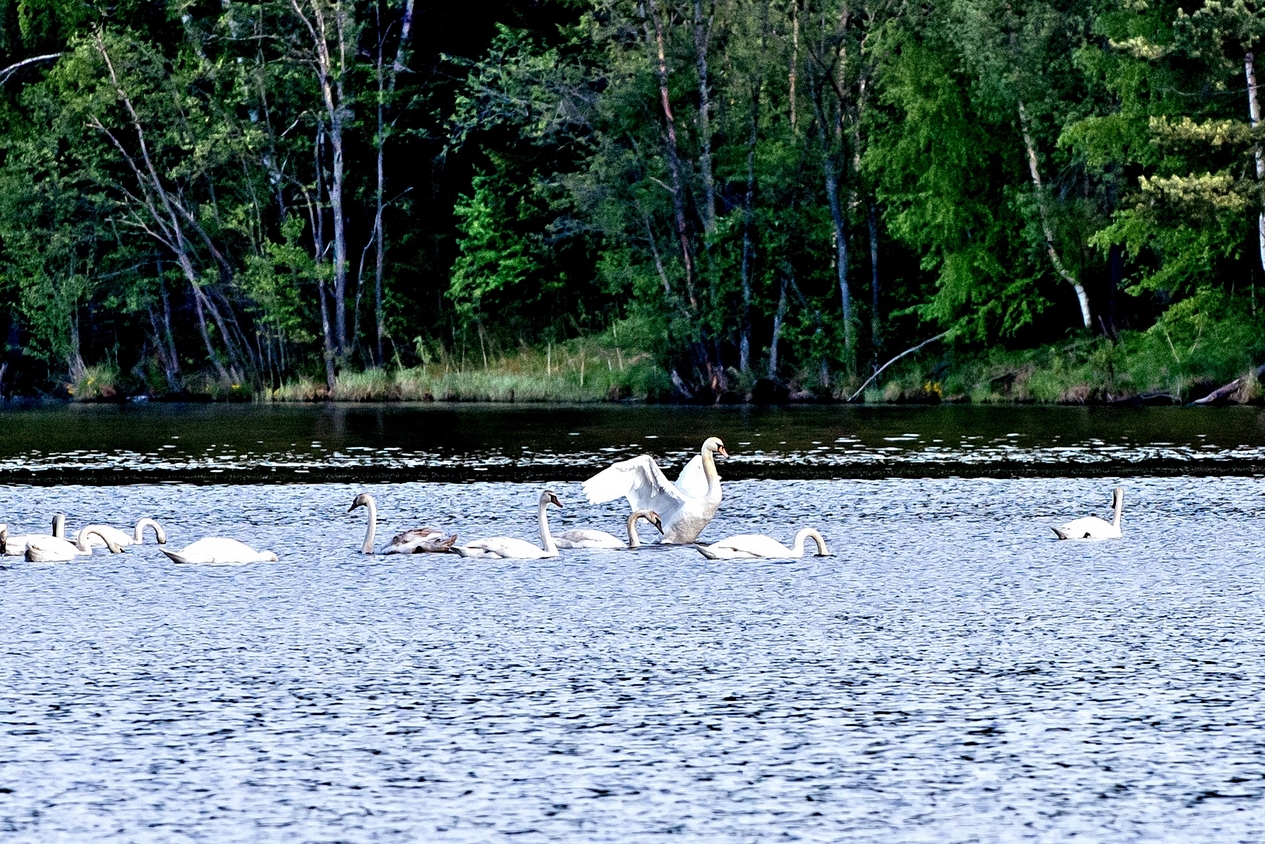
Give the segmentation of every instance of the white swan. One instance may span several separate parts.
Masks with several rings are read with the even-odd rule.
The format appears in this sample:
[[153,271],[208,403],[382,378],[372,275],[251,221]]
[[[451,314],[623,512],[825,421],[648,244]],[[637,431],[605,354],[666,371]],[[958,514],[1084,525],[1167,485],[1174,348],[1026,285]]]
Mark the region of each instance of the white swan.
[[88,526],[81,529],[77,536],[77,543],[73,543],[61,537],[42,535],[32,536],[27,543],[24,555],[27,562],[66,562],[74,560],[81,556],[91,555],[93,546],[89,544],[89,539],[94,535],[100,538],[101,544],[108,548],[111,553],[119,553],[123,548],[102,531],[102,526]]
[[0,554],[8,556],[24,556],[29,542],[33,539],[39,538],[43,539],[50,538],[64,539],[64,530],[65,518],[64,514],[57,514],[53,517],[51,534],[23,534],[9,535],[7,524],[0,524]]
[[722,441],[716,437],[710,437],[703,444],[699,454],[688,463],[674,484],[670,482],[651,456],[643,455],[616,463],[585,481],[582,487],[589,502],[597,504],[625,496],[633,510],[653,510],[659,513],[664,526],[663,543],[693,543],[717,512],[722,496],[720,481],[714,459],[714,455],[729,456]]
[[159,549],[174,562],[189,564],[240,564],[269,561],[275,562],[279,559],[274,552],[268,551],[258,552],[241,542],[230,538],[208,537],[194,542],[178,552],[165,549]]
[[1111,522],[1095,517],[1084,517],[1054,528],[1053,529],[1060,540],[1098,540],[1122,538],[1122,532],[1120,528],[1123,504],[1123,488],[1117,486],[1113,491],[1113,518]]
[[[116,544],[123,547],[143,544],[143,533],[146,527],[153,529],[157,544],[165,544],[167,539],[165,531],[157,521],[151,518],[141,518],[136,524],[132,535],[111,526],[95,526],[95,535],[90,538],[90,544],[94,547],[106,546],[105,537],[109,537]],[[85,532],[86,528],[77,533],[77,538]]]
[[461,546],[453,546],[451,550],[465,557],[480,557],[510,559],[544,559],[558,556],[558,548],[550,532],[546,510],[547,505],[551,503],[560,508],[563,506],[554,492],[546,489],[540,495],[538,507],[538,519],[542,548],[524,540],[510,537],[494,537],[476,540]]
[[662,523],[658,514],[653,511],[639,510],[631,514],[627,520],[628,539],[626,542],[604,531],[589,529],[573,529],[561,533],[554,539],[559,549],[637,549],[641,544],[635,526],[638,519],[644,519],[662,532]]
[[709,545],[698,545],[694,546],[708,559],[803,558],[807,538],[812,539],[817,547],[817,556],[830,556],[824,539],[819,532],[811,528],[804,528],[797,532],[793,547],[785,546],[768,536],[754,534],[736,535]]
[[[407,554],[431,552],[440,553],[449,551],[457,538],[456,534],[446,537],[442,531],[432,527],[424,527],[397,534],[383,550],[383,554]],[[374,554],[374,540],[376,535],[377,517],[376,501],[372,495],[362,492],[354,500],[348,511],[349,513],[362,506],[368,509],[369,515],[365,538],[361,551],[366,554]]]

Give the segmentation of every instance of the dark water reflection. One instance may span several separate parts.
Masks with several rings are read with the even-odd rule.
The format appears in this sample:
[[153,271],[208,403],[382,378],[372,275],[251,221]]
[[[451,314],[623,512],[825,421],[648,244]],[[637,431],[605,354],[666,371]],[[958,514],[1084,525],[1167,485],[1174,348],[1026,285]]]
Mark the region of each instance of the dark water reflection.
[[[13,563],[0,574],[0,834],[8,841],[640,841],[663,835],[686,841],[1259,841],[1265,838],[1265,569],[1265,480],[1249,477],[1134,477],[735,481],[706,539],[754,529],[788,539],[796,526],[819,525],[838,555],[787,563],[712,563],[689,549],[644,553],[575,551],[555,561],[489,562],[442,556],[375,558],[357,555],[364,515],[344,512],[359,485],[0,487],[0,511],[11,524],[36,527],[58,508],[76,525],[157,515],[178,547],[206,533],[226,533],[278,552],[282,562],[235,568],[173,567],[152,545],[63,567]],[[531,538],[537,484],[376,484],[387,532],[426,521],[473,536],[504,532]],[[1098,544],[1055,543],[1049,524],[1106,508],[1113,483],[1127,486],[1124,541]],[[581,506],[578,483],[555,484],[567,507],[554,524],[617,527],[619,508]]]
[[949,476],[1095,476],[1112,471],[1134,474],[1254,474],[1265,470],[1265,413],[1257,409],[1006,407],[877,407],[709,408],[630,406],[345,405],[341,406],[124,406],[66,407],[0,412],[0,476],[10,481],[41,484],[116,483],[137,480],[213,483],[232,482],[582,479],[613,460],[649,451],[669,464],[680,466],[709,434],[723,436],[733,456],[722,470],[726,478],[861,478]]

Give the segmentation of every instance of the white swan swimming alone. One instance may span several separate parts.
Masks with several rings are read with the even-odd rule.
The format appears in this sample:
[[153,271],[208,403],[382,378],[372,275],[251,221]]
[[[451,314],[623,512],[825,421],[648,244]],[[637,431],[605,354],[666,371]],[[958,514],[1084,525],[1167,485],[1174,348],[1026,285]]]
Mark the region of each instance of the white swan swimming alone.
[[1060,526],[1052,528],[1060,540],[1101,540],[1122,538],[1122,532],[1120,528],[1123,504],[1123,487],[1116,487],[1113,491],[1113,518],[1111,522],[1093,516],[1080,518]]
[[[146,527],[153,530],[157,544],[165,544],[167,539],[165,531],[157,521],[151,518],[143,518],[137,521],[132,534],[126,532],[110,526],[100,525],[94,525],[95,533],[90,538],[90,544],[94,547],[101,547],[106,545],[105,537],[109,538],[116,544],[123,547],[143,544],[143,534]],[[77,533],[77,537],[83,533],[86,528]]]
[[554,539],[559,549],[635,549],[641,546],[640,539],[635,526],[637,521],[643,519],[658,529],[662,533],[662,521],[655,511],[639,510],[632,513],[628,518],[626,524],[629,539],[625,541],[606,532],[592,529],[573,529],[562,532]]
[[94,536],[98,537],[102,545],[108,548],[111,553],[119,553],[123,549],[110,536],[102,531],[102,526],[93,525],[82,528],[78,533],[76,544],[61,537],[36,535],[30,538],[26,546],[24,557],[29,562],[68,562],[83,556],[91,555],[93,546],[89,543],[89,539]]
[[[424,527],[397,534],[383,550],[384,554],[442,553],[450,551],[457,538],[456,534],[445,537],[444,532],[432,527]],[[374,540],[376,535],[377,517],[376,499],[368,493],[361,493],[354,500],[348,511],[349,513],[362,506],[368,509],[368,523],[361,551],[366,554],[374,554]]]
[[29,542],[37,538],[43,539],[50,538],[64,539],[64,530],[65,518],[64,514],[56,514],[52,521],[52,532],[48,534],[10,534],[7,525],[0,523],[0,554],[7,556],[24,556]]
[[452,551],[464,557],[479,557],[509,559],[544,559],[558,556],[558,548],[549,528],[546,508],[549,503],[562,508],[561,502],[553,491],[545,490],[540,494],[538,508],[538,522],[542,548],[518,538],[500,536],[481,539],[460,546],[454,545]]
[[271,551],[258,552],[241,542],[230,538],[208,537],[194,542],[178,552],[164,548],[160,550],[174,562],[186,564],[242,564],[255,562],[278,561],[277,555]]
[[811,528],[804,528],[797,532],[793,546],[788,547],[767,536],[755,534],[736,535],[708,545],[696,545],[697,550],[709,559],[800,558],[804,555],[806,540],[812,539],[817,548],[817,556],[830,556],[824,539],[819,532]]
[[710,437],[703,443],[699,455],[693,458],[682,471],[675,484],[668,479],[651,456],[643,455],[613,464],[584,482],[583,488],[589,502],[597,504],[625,497],[633,510],[653,510],[660,514],[663,525],[663,543],[674,544],[694,542],[716,513],[722,498],[720,479],[715,463],[715,455],[729,456],[723,443],[718,437]]

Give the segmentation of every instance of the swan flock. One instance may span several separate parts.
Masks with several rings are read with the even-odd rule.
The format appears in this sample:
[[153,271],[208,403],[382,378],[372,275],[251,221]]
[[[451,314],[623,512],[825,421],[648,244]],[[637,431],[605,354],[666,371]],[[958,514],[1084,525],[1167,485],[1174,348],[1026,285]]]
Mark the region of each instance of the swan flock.
[[[643,546],[636,526],[643,520],[660,533],[659,545],[691,546],[711,560],[768,559],[794,559],[803,557],[810,540],[817,556],[830,556],[826,540],[816,528],[801,528],[789,546],[770,536],[745,532],[709,544],[696,541],[720,508],[723,496],[716,458],[729,456],[722,439],[709,436],[673,482],[649,454],[614,463],[583,482],[582,490],[589,503],[598,504],[624,498],[631,507],[625,523],[626,540],[605,531],[589,528],[568,529],[554,535],[549,524],[548,507],[564,508],[562,501],[552,489],[540,492],[536,502],[539,544],[513,536],[495,535],[458,544],[458,535],[428,525],[397,533],[380,551],[374,550],[379,513],[376,498],[367,492],[356,495],[347,513],[364,507],[368,517],[360,551],[364,554],[452,553],[468,558],[532,560],[559,557],[560,550],[583,549],[635,550]],[[79,530],[72,541],[65,536],[65,514],[56,514],[49,533],[11,533],[7,524],[0,524],[0,555],[22,557],[31,562],[67,562],[91,555],[102,546],[112,553],[143,544],[147,529],[161,547],[167,542],[167,531],[153,518],[138,519],[130,533],[107,525],[89,525]],[[211,536],[195,541],[179,551],[159,548],[174,563],[231,565],[279,560],[274,551],[258,551],[236,539]],[[1123,488],[1113,488],[1111,521],[1089,515],[1052,528],[1059,540],[1087,541],[1122,538]]]

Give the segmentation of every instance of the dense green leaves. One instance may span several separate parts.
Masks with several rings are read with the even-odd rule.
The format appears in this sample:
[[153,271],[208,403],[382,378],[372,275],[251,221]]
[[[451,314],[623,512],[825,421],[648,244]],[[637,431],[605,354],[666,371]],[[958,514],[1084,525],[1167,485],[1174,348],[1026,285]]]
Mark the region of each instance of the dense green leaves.
[[98,7],[15,1],[3,6],[6,127],[0,135],[0,295],[19,346],[7,359],[33,387],[109,362],[153,389],[180,390],[202,379],[263,384],[397,361],[452,344],[542,345],[633,326],[681,393],[712,398],[770,376],[813,390],[843,392],[899,350],[948,329],[958,348],[1031,345],[1091,334],[1177,339],[1222,327],[1245,348],[1218,361],[1250,360],[1262,342],[1250,330],[1265,251],[1265,140],[1250,80],[1265,36],[1265,9],[1248,0],[1185,7],[1118,0],[952,0],[916,6],[897,0],[554,0],[536,5],[298,0]]

